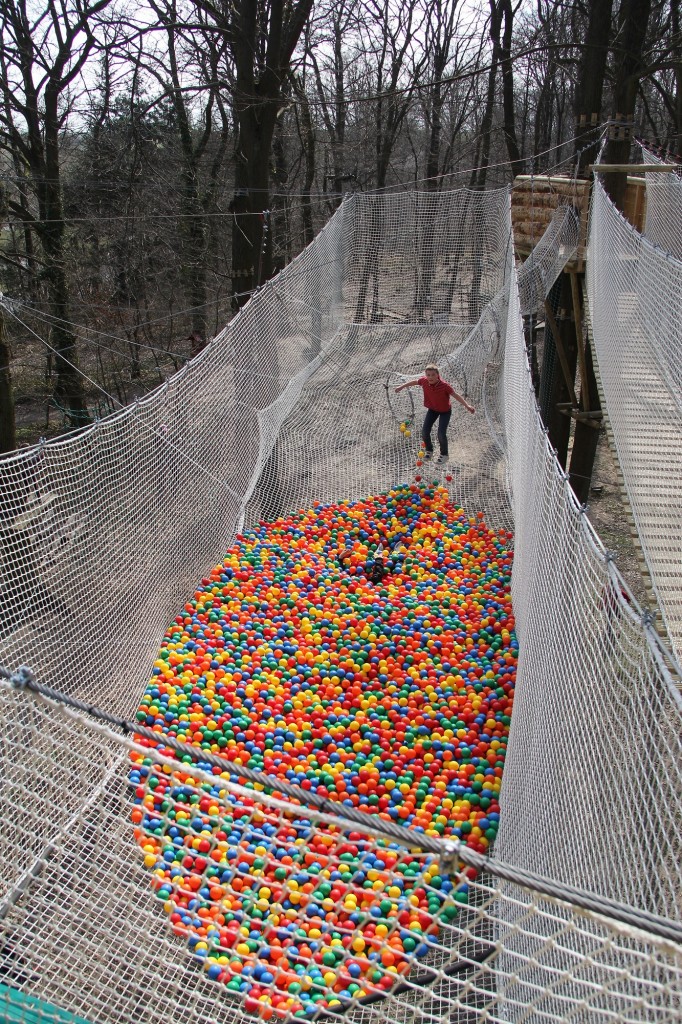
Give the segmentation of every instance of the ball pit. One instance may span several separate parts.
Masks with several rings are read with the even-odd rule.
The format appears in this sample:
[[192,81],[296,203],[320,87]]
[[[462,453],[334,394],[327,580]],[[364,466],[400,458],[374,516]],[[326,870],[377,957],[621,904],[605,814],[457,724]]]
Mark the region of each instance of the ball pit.
[[[134,821],[145,864],[177,934],[184,937],[209,978],[223,983],[263,1017],[299,1016],[390,988],[428,948],[428,940],[467,902],[467,887],[440,876],[435,858],[266,807],[244,794],[225,793],[230,761],[267,774],[276,795],[278,780],[431,835],[457,838],[484,854],[495,837],[499,820],[499,792],[513,696],[517,649],[509,590],[511,563],[507,534],[494,532],[450,503],[446,488],[411,484],[362,501],[320,506],[261,526],[240,538],[169,627],[136,720],[158,732],[161,751],[164,733],[227,759],[224,773],[197,759],[217,780],[200,784],[192,777],[188,755],[176,771],[135,753],[130,778],[135,793]],[[378,545],[397,552],[383,581],[371,584],[366,570]]]

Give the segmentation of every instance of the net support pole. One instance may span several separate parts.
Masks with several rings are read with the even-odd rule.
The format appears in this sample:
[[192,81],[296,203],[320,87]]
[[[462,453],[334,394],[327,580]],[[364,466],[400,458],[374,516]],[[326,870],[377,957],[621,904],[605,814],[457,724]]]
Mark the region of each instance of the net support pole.
[[553,287],[545,304],[546,327],[541,382],[541,412],[552,445],[562,466],[566,467],[571,420],[563,414],[561,406],[568,402],[576,409],[578,404],[574,386],[577,361],[577,343],[574,319],[572,315],[572,301],[570,279],[568,273],[562,273]]
[[579,408],[581,412],[594,414],[592,424],[584,417],[577,416],[572,450],[569,468],[569,482],[580,504],[585,505],[588,501],[600,430],[595,428],[601,419],[601,408],[589,335],[583,328],[583,304],[581,300],[581,288],[577,273],[570,274],[581,386]]

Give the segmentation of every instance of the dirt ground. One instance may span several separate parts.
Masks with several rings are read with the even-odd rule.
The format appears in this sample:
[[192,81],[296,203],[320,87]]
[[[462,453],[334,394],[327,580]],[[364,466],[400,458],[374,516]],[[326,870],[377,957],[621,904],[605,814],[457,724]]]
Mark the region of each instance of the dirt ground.
[[616,461],[605,431],[601,430],[587,510],[589,518],[606,549],[613,553],[616,565],[642,607],[654,611],[647,596],[642,568],[641,552],[630,533],[631,522],[628,509],[624,503],[617,477]]
[[[588,506],[589,518],[606,548],[614,554],[616,563],[638,602],[645,608],[650,604],[642,571],[641,553],[631,536],[629,513],[619,486],[615,460],[606,433],[601,431]],[[47,400],[52,388],[52,382],[46,379],[44,357],[40,344],[24,341],[19,354],[15,352],[12,369],[16,395],[17,442],[21,447],[34,443],[42,436],[50,437],[60,434],[64,428],[60,413],[54,409],[50,410]],[[124,359],[115,361],[116,398],[123,402],[130,401],[154,387],[175,367],[173,361],[164,366],[151,359],[149,352],[143,350],[139,377],[132,380]],[[104,401],[92,386],[87,386],[88,398],[98,415],[105,415],[116,403]],[[94,375],[95,367],[88,352],[83,361],[86,370]]]

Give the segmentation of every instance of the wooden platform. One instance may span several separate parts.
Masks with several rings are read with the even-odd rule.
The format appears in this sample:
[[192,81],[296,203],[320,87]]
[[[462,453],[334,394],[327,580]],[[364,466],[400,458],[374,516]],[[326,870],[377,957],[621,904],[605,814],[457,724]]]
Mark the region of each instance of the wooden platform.
[[[587,240],[590,196],[592,179],[575,179],[571,177],[556,175],[520,175],[515,178],[512,194],[512,222],[516,254],[519,258],[524,259],[541,238],[558,206],[568,204],[574,206],[580,218],[580,233],[576,256],[566,267],[567,271],[583,273]],[[643,231],[646,208],[645,178],[628,176],[625,211],[627,218],[637,230]]]

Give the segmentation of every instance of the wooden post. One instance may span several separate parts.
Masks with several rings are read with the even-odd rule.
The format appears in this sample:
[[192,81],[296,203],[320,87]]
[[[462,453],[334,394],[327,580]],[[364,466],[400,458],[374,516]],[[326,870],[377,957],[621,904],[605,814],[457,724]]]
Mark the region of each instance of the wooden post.
[[[565,348],[561,330],[558,325],[553,312],[549,303],[546,301],[544,305],[546,318],[551,330],[560,364],[564,380],[564,384],[569,394],[573,407],[577,407],[577,399],[574,388],[574,382],[575,366],[572,375],[569,362],[570,356]],[[563,403],[557,403],[560,407]]]
[[[573,311],[577,343],[578,363],[580,373],[581,389],[581,400],[589,402],[589,391],[582,322],[582,307],[578,279],[578,275],[570,271]],[[590,411],[591,404],[581,404],[582,411]]]
[[[639,79],[644,69],[642,56],[651,8],[651,0],[622,0],[620,14],[620,47],[616,62],[613,93],[616,112],[608,128],[608,136],[602,164],[591,169],[601,173],[605,190],[621,212],[625,213],[625,201],[629,173],[646,174],[661,170],[660,165],[631,165],[632,132]],[[584,505],[588,498],[599,432],[585,422],[577,418],[569,474],[571,484],[579,501]],[[581,376],[580,408],[584,411],[600,411],[600,406],[591,348],[588,341],[584,348],[585,379]],[[576,322],[581,322],[582,309],[576,280],[574,287],[574,307],[580,307],[580,314],[576,311]]]
[[548,431],[550,441],[562,466],[566,466],[571,423],[571,418],[563,414],[560,406],[568,402],[571,406],[578,405],[573,385],[577,361],[577,345],[574,320],[571,315],[572,301],[570,279],[568,273],[562,273],[552,289],[545,307],[547,322],[544,345],[540,395],[541,414]]
[[[569,481],[579,502],[584,505],[588,501],[594,463],[600,432],[595,425],[577,418],[569,470]],[[588,340],[585,350],[586,373],[587,385],[581,388],[581,397],[580,406],[581,410],[589,409],[591,414],[600,412],[601,408],[594,371],[591,347]]]

